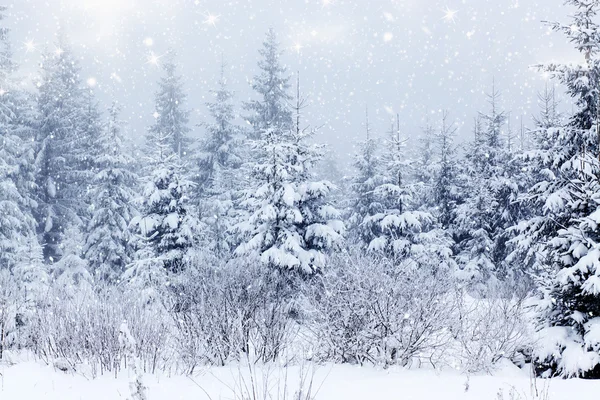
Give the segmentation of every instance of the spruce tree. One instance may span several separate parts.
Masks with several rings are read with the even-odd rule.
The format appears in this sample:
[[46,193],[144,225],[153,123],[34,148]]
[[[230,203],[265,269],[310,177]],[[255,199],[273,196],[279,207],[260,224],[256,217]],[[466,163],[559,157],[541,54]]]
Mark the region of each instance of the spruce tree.
[[138,269],[143,269],[150,265],[154,268],[158,265],[164,268],[168,273],[180,273],[184,266],[184,258],[187,250],[193,245],[194,233],[198,226],[196,217],[191,211],[189,204],[191,195],[194,185],[186,176],[183,163],[178,154],[174,152],[171,139],[172,131],[168,126],[163,130],[158,130],[153,127],[148,133],[146,140],[146,158],[145,175],[142,179],[142,191],[140,201],[140,215],[133,218],[132,223],[139,237],[138,249],[135,262],[129,267],[134,269],[126,274],[130,276],[144,274]]
[[508,152],[507,145],[502,139],[502,129],[506,121],[506,113],[499,111],[499,93],[494,84],[488,98],[490,109],[488,113],[481,113],[476,121],[474,142],[470,143],[466,153],[467,162],[461,178],[464,184],[465,200],[457,209],[456,224],[456,236],[458,244],[459,258],[463,279],[469,282],[473,290],[479,294],[487,292],[507,277],[508,272],[505,260],[507,255],[505,231],[515,223],[515,215],[510,208],[515,201],[518,191],[511,178],[510,164],[513,156]]
[[83,249],[83,253],[95,278],[103,281],[114,282],[118,280],[131,260],[132,252],[131,235],[129,224],[137,212],[134,206],[135,191],[139,178],[131,171],[132,163],[132,158],[128,156],[123,142],[122,123],[119,118],[120,107],[114,102],[110,109],[108,122],[100,131],[94,142],[94,148],[89,150],[93,157],[92,163],[95,174],[92,180],[89,196],[91,205],[91,217],[85,233],[86,240]]
[[308,128],[301,128],[301,112],[304,107],[304,102],[301,98],[298,82],[294,126],[286,130],[282,124],[272,124],[263,132],[260,140],[254,142],[254,149],[259,158],[253,168],[253,185],[246,193],[243,203],[249,214],[249,219],[240,223],[235,227],[242,237],[242,242],[235,251],[238,256],[257,255],[265,266],[273,268],[311,274],[324,267],[326,253],[337,248],[341,243],[344,224],[339,220],[340,214],[328,201],[328,197],[334,186],[328,181],[313,181],[313,168],[322,157],[322,147],[309,144],[314,131]]
[[[11,271],[26,262],[32,243],[36,241],[36,224],[33,214],[37,205],[34,196],[35,183],[34,178],[33,127],[34,117],[30,110],[30,103],[27,95],[18,87],[13,77],[15,66],[12,59],[8,37],[8,29],[0,26],[0,185],[0,269],[4,268]],[[3,22],[3,13],[6,7],[0,7],[0,22]]]
[[182,160],[187,157],[192,142],[188,135],[190,131],[188,126],[189,120],[189,111],[185,109],[185,102],[187,97],[184,91],[183,78],[177,74],[177,67],[174,54],[172,51],[166,56],[166,60],[162,66],[165,75],[161,79],[159,83],[159,88],[155,95],[155,123],[151,126],[150,131],[156,135],[165,135],[167,141],[170,145],[173,152]]
[[456,127],[448,122],[448,113],[444,112],[442,119],[442,124],[439,132],[435,135],[436,145],[436,149],[439,155],[439,161],[437,170],[434,179],[434,200],[437,207],[437,218],[442,228],[448,230],[451,234],[454,230],[454,225],[456,214],[456,209],[460,201],[460,191],[458,179],[459,170],[456,158],[456,148],[454,144],[454,140],[456,132]]
[[286,67],[282,65],[281,60],[282,52],[274,30],[270,28],[267,33],[263,46],[259,51],[261,59],[258,63],[260,73],[253,78],[252,87],[260,98],[246,103],[245,108],[251,112],[247,119],[253,129],[249,136],[253,139],[260,139],[263,133],[268,130],[285,132],[293,128],[292,113],[289,107],[294,98],[289,94],[290,86],[290,79]]
[[407,179],[411,174],[412,165],[405,149],[405,141],[399,130],[392,131],[381,160],[381,169],[374,181],[376,185],[372,191],[371,196],[379,211],[371,215],[365,215],[359,226],[363,234],[364,246],[370,252],[393,258],[404,265],[414,262],[421,268],[446,268],[455,269],[450,248],[451,242],[446,234],[438,228],[435,219],[430,212],[418,210],[419,206],[414,199],[414,185]]
[[247,157],[243,148],[244,143],[240,130],[234,123],[235,116],[232,101],[233,94],[228,90],[225,75],[225,63],[221,67],[221,77],[218,83],[218,89],[211,92],[215,99],[207,104],[213,122],[201,124],[206,130],[206,136],[201,142],[197,165],[198,172],[197,177],[199,197],[202,219],[208,230],[207,234],[209,246],[219,255],[227,254],[231,248],[233,241],[228,230],[235,222],[235,203],[240,195],[240,191],[244,184],[245,177],[241,168]]
[[530,131],[532,148],[522,153],[523,172],[521,178],[526,188],[519,200],[523,209],[528,212],[520,223],[511,228],[515,237],[511,240],[513,248],[509,258],[513,263],[521,263],[530,275],[544,274],[547,269],[546,259],[541,248],[545,229],[538,229],[546,222],[544,206],[545,201],[541,201],[538,185],[551,179],[550,170],[543,166],[549,162],[543,158],[550,156],[550,150],[554,147],[555,131],[563,126],[562,116],[558,111],[558,102],[556,98],[555,88],[546,84],[544,91],[538,94],[539,115],[534,117],[535,128]]
[[434,194],[435,182],[435,173],[437,168],[439,168],[435,146],[436,135],[434,127],[430,124],[429,120],[427,120],[420,137],[418,141],[417,153],[413,168],[416,187],[415,186],[414,200],[419,209],[426,211],[430,211],[435,205],[435,198]]
[[369,120],[368,111],[367,109],[365,118],[366,137],[364,141],[359,141],[355,146],[359,148],[354,157],[354,167],[357,173],[353,178],[350,186],[351,190],[351,196],[348,213],[348,221],[349,237],[350,241],[358,243],[362,245],[368,245],[375,236],[362,222],[367,218],[383,211],[384,207],[379,201],[374,194],[374,190],[383,182],[382,178],[381,161],[378,154],[378,149],[377,142],[372,135]]
[[567,88],[567,93],[575,100],[576,110],[564,124],[556,120],[554,111],[549,112],[550,118],[543,116],[538,135],[538,149],[531,153],[532,169],[540,172],[538,181],[528,193],[529,202],[538,213],[519,225],[519,246],[524,249],[529,244],[538,261],[546,266],[546,273],[541,273],[541,296],[538,305],[539,326],[542,346],[538,347],[534,359],[538,372],[545,375],[594,378],[600,378],[600,335],[600,281],[598,277],[600,253],[598,226],[600,219],[598,214],[600,162],[598,107],[600,80],[600,28],[596,22],[600,8],[600,0],[570,0],[566,2],[575,8],[571,21],[566,24],[554,23],[550,25],[555,31],[562,32],[583,56],[583,64],[550,64],[542,67]]
[[91,147],[92,139],[98,133],[96,124],[98,117],[90,91],[86,95],[80,80],[80,67],[72,51],[61,37],[56,45],[57,49],[54,53],[46,53],[42,64],[41,81],[37,98],[37,107],[39,116],[37,133],[36,176],[39,204],[36,214],[41,242],[46,260],[55,261],[59,259],[62,252],[60,248],[62,233],[69,224],[81,224],[87,213],[87,191],[92,171],[88,152]]

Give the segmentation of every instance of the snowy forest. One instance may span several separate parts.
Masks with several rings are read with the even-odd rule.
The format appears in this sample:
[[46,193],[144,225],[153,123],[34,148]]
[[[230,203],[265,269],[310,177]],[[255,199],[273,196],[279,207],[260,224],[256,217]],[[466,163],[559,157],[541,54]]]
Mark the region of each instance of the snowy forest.
[[[569,59],[529,67],[548,78],[538,97],[532,124],[517,124],[502,104],[503,83],[490,80],[485,97],[475,93],[467,101],[480,108],[467,125],[457,126],[452,108],[433,115],[418,132],[403,130],[400,111],[392,116],[387,130],[374,129],[372,109],[358,98],[354,106],[364,122],[351,127],[359,136],[350,159],[321,143],[322,121],[312,119],[315,103],[297,66],[284,61],[287,52],[278,31],[265,25],[248,82],[247,97],[232,90],[228,54],[221,56],[218,79],[204,84],[207,116],[199,125],[191,122],[190,82],[182,75],[179,48],[148,60],[162,75],[153,85],[152,121],[140,138],[130,137],[119,100],[107,103],[98,99],[96,81],[86,76],[67,29],[59,31],[42,53],[34,86],[21,85],[20,67],[14,59],[10,7],[0,9],[0,228],[0,398],[69,398],[64,392],[26,397],[21,392],[30,372],[10,381],[19,365],[44,366],[61,375],[126,383],[124,393],[97,395],[101,398],[161,399],[154,377],[190,377],[201,391],[180,394],[180,398],[213,399],[197,376],[225,369],[234,375],[229,398],[241,400],[276,399],[335,399],[319,392],[314,368],[349,368],[359,378],[364,371],[431,374],[452,372],[461,386],[457,397],[502,400],[593,398],[600,368],[600,0],[566,0],[559,22],[533,21],[559,34],[579,55],[577,63]],[[477,388],[476,377],[494,376],[507,368],[522,377],[527,393],[515,389]],[[442,399],[423,388],[411,391],[420,399]],[[299,383],[287,383],[288,369],[299,376]],[[449,8],[444,18],[455,18]]]

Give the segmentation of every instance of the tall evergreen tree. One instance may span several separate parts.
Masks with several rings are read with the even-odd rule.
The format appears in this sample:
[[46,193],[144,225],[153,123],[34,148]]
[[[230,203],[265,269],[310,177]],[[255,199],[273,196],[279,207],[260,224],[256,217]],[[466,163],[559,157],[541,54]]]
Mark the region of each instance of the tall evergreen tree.
[[60,242],[63,230],[70,223],[82,224],[81,217],[88,211],[85,202],[91,174],[88,152],[91,147],[93,135],[97,134],[97,128],[91,120],[97,120],[90,92],[86,95],[80,81],[80,69],[76,57],[60,36],[55,53],[45,53],[41,73],[42,77],[37,100],[39,117],[37,133],[36,177],[39,203],[37,213],[38,228],[46,260],[55,261],[61,256]]
[[420,267],[431,266],[441,267],[442,265],[454,268],[454,264],[451,260],[450,241],[448,236],[438,229],[435,219],[431,213],[417,209],[421,207],[414,199],[413,185],[408,180],[412,166],[405,148],[405,140],[398,129],[392,132],[380,161],[381,168],[372,181],[375,185],[371,193],[372,198],[371,211],[378,210],[374,213],[365,215],[359,226],[362,236],[363,244],[368,251],[392,257],[401,262],[410,260],[417,263]]
[[292,113],[290,107],[290,103],[293,99],[289,93],[290,87],[290,79],[286,67],[282,65],[280,58],[283,53],[277,40],[275,32],[271,27],[267,33],[263,46],[258,52],[262,58],[258,63],[260,73],[254,77],[252,85],[255,92],[259,95],[259,99],[251,101],[245,104],[245,108],[252,113],[247,118],[252,127],[251,138],[260,139],[262,134],[268,130],[285,132],[293,128]]
[[218,83],[218,89],[212,92],[214,100],[206,104],[214,121],[202,124],[206,131],[207,136],[201,143],[198,161],[198,190],[200,194],[201,214],[206,225],[209,229],[208,236],[208,241],[213,250],[218,254],[223,255],[230,251],[232,243],[228,230],[233,224],[235,214],[234,203],[238,198],[240,190],[243,186],[242,165],[247,157],[244,152],[243,147],[244,142],[240,130],[234,123],[235,116],[232,101],[233,94],[228,90],[225,75],[225,64],[222,62],[220,79]]
[[[0,188],[0,269],[7,268],[12,271],[28,259],[31,245],[35,242],[36,224],[33,214],[37,205],[33,197],[35,187],[33,163],[34,162],[33,143],[34,132],[33,128],[34,116],[31,112],[30,102],[27,96],[13,80],[14,67],[8,39],[8,29],[0,26]],[[0,7],[0,24],[3,20],[3,13],[6,7]]]
[[515,223],[518,211],[514,209],[518,194],[518,188],[513,179],[512,154],[508,152],[507,145],[502,139],[502,128],[506,122],[506,113],[499,111],[499,94],[494,85],[488,97],[490,112],[486,114],[480,114],[475,127],[475,139],[466,153],[467,163],[462,179],[465,185],[466,199],[457,209],[457,237],[460,263],[464,279],[470,282],[473,289],[480,293],[485,292],[510,275],[506,261],[508,250],[506,246],[508,238],[506,230]]
[[163,130],[157,130],[154,125],[149,131],[146,140],[147,165],[145,167],[146,176],[142,179],[143,183],[140,205],[140,215],[135,217],[132,222],[140,238],[136,260],[127,274],[130,278],[144,275],[146,268],[150,266],[155,269],[159,266],[168,272],[175,273],[180,272],[184,265],[184,259],[186,252],[192,245],[194,238],[194,233],[198,226],[196,216],[192,213],[189,205],[191,192],[194,186],[193,182],[187,179],[182,162],[178,154],[173,151],[172,140],[172,131],[168,126]]
[[92,182],[89,195],[91,204],[91,218],[85,233],[86,240],[83,249],[83,254],[96,278],[105,281],[114,281],[118,280],[131,260],[132,253],[131,234],[129,228],[129,224],[137,212],[134,206],[135,192],[138,178],[132,171],[132,158],[128,156],[123,142],[122,123],[119,119],[120,107],[114,102],[110,108],[108,122],[99,133],[94,144],[92,164],[95,172]]
[[150,131],[156,135],[164,135],[171,147],[171,149],[181,160],[185,159],[188,154],[192,142],[188,135],[190,131],[188,126],[189,120],[189,111],[185,109],[185,102],[187,97],[184,91],[184,86],[182,77],[177,74],[177,67],[174,53],[170,52],[166,57],[166,60],[162,67],[165,74],[161,79],[159,83],[159,89],[155,95],[155,123],[151,126]]
[[549,164],[549,160],[543,160],[551,155],[550,151],[555,145],[555,131],[564,125],[562,117],[558,111],[558,104],[554,87],[549,87],[547,83],[544,90],[538,94],[539,115],[534,117],[535,127],[530,133],[532,137],[531,149],[523,152],[522,161],[524,165],[522,179],[525,183],[527,190],[523,192],[519,201],[528,212],[522,222],[511,228],[515,236],[512,240],[513,250],[509,257],[511,261],[520,263],[533,275],[542,273],[546,268],[546,258],[539,247],[544,241],[543,237],[545,229],[537,229],[547,223],[544,213],[544,201],[540,201],[538,184],[552,178],[548,168],[543,167],[544,164]]
[[326,181],[312,182],[314,165],[323,157],[321,147],[308,144],[313,132],[310,128],[301,129],[301,112],[304,107],[304,102],[301,97],[298,83],[294,125],[292,129],[286,129],[280,124],[271,125],[263,131],[261,139],[254,143],[254,149],[260,157],[253,168],[253,186],[247,192],[243,203],[250,215],[247,221],[240,223],[236,228],[242,237],[242,242],[235,251],[237,255],[257,254],[265,265],[284,270],[292,270],[307,274],[315,273],[324,266],[326,253],[339,246],[344,228],[343,223],[339,220],[340,214],[328,201],[328,196],[334,185]]
[[414,166],[414,179],[416,180],[415,201],[419,208],[425,211],[428,211],[435,206],[434,186],[435,188],[435,172],[438,167],[438,161],[436,157],[435,140],[435,131],[428,119],[422,131],[417,150],[418,151]]
[[567,93],[576,101],[576,110],[566,123],[557,122],[555,112],[543,113],[538,136],[539,148],[531,153],[532,168],[540,173],[538,182],[530,191],[527,198],[537,214],[519,224],[519,244],[522,249],[529,245],[536,256],[536,262],[547,266],[546,274],[542,274],[541,297],[538,307],[541,338],[543,345],[538,347],[535,357],[538,373],[574,377],[600,378],[600,318],[600,281],[599,277],[600,243],[598,228],[600,221],[598,210],[600,187],[598,179],[600,175],[600,158],[598,109],[600,81],[600,27],[596,22],[600,8],[600,0],[570,0],[566,2],[575,8],[571,21],[566,24],[554,23],[550,25],[555,31],[562,32],[583,56],[583,64],[550,64],[543,68],[567,88]]
[[348,214],[348,218],[349,240],[368,245],[374,237],[373,233],[369,231],[363,223],[366,217],[372,216],[383,211],[384,207],[378,200],[374,194],[375,189],[383,182],[382,178],[381,163],[377,150],[377,143],[372,134],[367,109],[365,122],[366,134],[365,140],[357,143],[358,150],[354,157],[354,166],[356,170],[356,174],[353,178],[350,186],[352,191]]
[[435,137],[436,141],[436,146],[439,156],[439,164],[434,179],[434,199],[437,206],[437,218],[443,228],[452,232],[454,229],[453,225],[456,217],[456,209],[460,201],[460,191],[458,179],[459,170],[456,159],[456,148],[454,144],[454,140],[456,132],[456,127],[448,122],[448,113],[444,112],[442,119],[442,123],[441,128]]

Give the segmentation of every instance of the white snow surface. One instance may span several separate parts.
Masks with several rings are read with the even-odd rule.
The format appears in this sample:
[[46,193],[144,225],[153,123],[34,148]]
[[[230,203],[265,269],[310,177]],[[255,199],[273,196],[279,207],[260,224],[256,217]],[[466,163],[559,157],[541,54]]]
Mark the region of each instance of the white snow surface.
[[[547,391],[547,400],[596,400],[600,391],[600,381],[568,380],[554,379],[536,381],[540,397],[532,395],[532,383],[527,372],[507,364],[493,376],[481,375],[468,377],[455,371],[439,372],[425,369],[417,370],[406,370],[399,368],[381,369],[344,365],[326,365],[317,367],[313,383],[319,389],[315,400],[370,400],[391,399],[414,400],[486,400],[511,399],[509,392],[514,388],[520,396],[514,399],[530,400],[543,399],[542,392]],[[129,383],[134,377],[133,372],[121,372],[117,378],[109,374],[92,379],[80,373],[63,372],[39,362],[28,361],[9,366],[0,364],[0,399],[5,400],[105,400],[130,398]],[[148,400],[176,400],[191,399],[198,400],[213,399],[235,399],[232,389],[239,380],[240,369],[244,371],[245,367],[230,366],[217,368],[208,368],[192,377],[159,375],[144,375],[143,382],[148,388]],[[299,377],[299,367],[290,367],[287,372],[288,384],[295,391]],[[271,376],[283,376],[284,371],[273,371]],[[257,376],[263,376],[264,369],[258,369]],[[504,394],[503,398],[497,395],[501,389]]]

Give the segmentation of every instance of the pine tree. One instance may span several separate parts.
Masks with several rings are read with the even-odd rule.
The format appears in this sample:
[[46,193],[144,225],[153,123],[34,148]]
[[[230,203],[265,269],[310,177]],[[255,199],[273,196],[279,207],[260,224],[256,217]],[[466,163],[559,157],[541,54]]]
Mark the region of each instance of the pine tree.
[[78,224],[68,224],[61,234],[61,244],[62,258],[49,266],[50,275],[56,288],[61,288],[64,293],[73,298],[92,291],[93,287],[93,276],[90,274],[88,262],[83,258],[84,236]]
[[140,236],[140,243],[136,260],[127,275],[131,277],[143,273],[135,270],[153,263],[161,266],[170,273],[178,273],[184,268],[184,257],[187,250],[193,244],[194,233],[198,226],[196,217],[189,208],[190,195],[194,185],[191,181],[186,178],[183,164],[178,154],[173,151],[171,138],[172,130],[167,127],[163,130],[158,130],[153,128],[148,131],[146,150],[147,157],[146,176],[142,179],[143,185],[140,203],[140,215],[135,217],[132,222]]
[[181,76],[177,75],[177,67],[174,53],[170,52],[166,57],[163,68],[165,75],[159,82],[159,89],[155,96],[155,122],[149,130],[156,135],[165,135],[173,153],[177,155],[182,160],[186,158],[191,145],[191,140],[188,136],[190,130],[188,126],[189,118],[189,112],[184,107],[187,96],[184,92],[183,85],[183,80]]
[[247,157],[244,153],[243,142],[240,129],[233,122],[235,117],[232,102],[233,95],[227,88],[227,81],[225,77],[225,63],[221,67],[221,77],[218,83],[219,88],[212,92],[215,101],[207,103],[209,111],[214,122],[202,124],[208,135],[201,143],[197,166],[198,170],[198,190],[200,194],[201,212],[203,220],[209,228],[209,246],[218,254],[223,255],[229,252],[232,242],[228,230],[233,223],[235,214],[234,205],[239,196],[240,187],[243,187],[242,165]]
[[558,110],[559,106],[556,96],[556,91],[555,87],[549,88],[548,83],[546,83],[544,92],[538,93],[538,103],[540,110],[539,116],[534,118],[536,126],[534,133],[540,133],[540,135],[535,135],[536,142],[535,144],[537,149],[549,149],[549,144],[545,142],[545,136],[548,129],[555,128],[561,125],[562,116]]
[[206,130],[207,136],[202,142],[200,148],[201,154],[199,158],[199,190],[209,196],[214,195],[219,195],[236,187],[235,181],[231,179],[236,170],[239,169],[244,160],[244,155],[241,148],[242,142],[239,129],[234,123],[235,116],[232,101],[233,93],[228,90],[225,75],[226,63],[221,65],[221,77],[218,82],[218,89],[210,92],[214,97],[214,101],[207,103],[208,110],[214,122],[201,124]]
[[544,252],[540,247],[544,241],[543,237],[545,229],[538,229],[547,223],[544,209],[545,201],[541,201],[539,184],[553,178],[548,174],[551,170],[545,167],[551,164],[547,158],[555,144],[557,130],[564,125],[562,117],[558,111],[558,105],[554,87],[550,88],[547,83],[544,91],[538,94],[539,115],[534,118],[536,128],[530,131],[532,138],[532,148],[522,153],[523,172],[521,178],[526,188],[519,200],[523,209],[529,211],[520,223],[511,228],[515,236],[512,240],[513,250],[509,257],[512,263],[521,263],[530,274],[534,275],[543,274],[547,267]]
[[454,229],[453,225],[456,217],[456,209],[460,201],[460,189],[458,185],[458,178],[459,170],[456,159],[456,148],[454,144],[454,140],[456,132],[456,127],[448,122],[448,112],[443,112],[441,130],[436,134],[436,146],[439,156],[439,164],[434,179],[434,199],[437,206],[437,218],[442,227],[452,232]]
[[245,104],[245,108],[253,113],[247,119],[252,127],[251,138],[260,139],[262,134],[268,130],[286,132],[293,128],[292,113],[289,107],[293,97],[289,94],[290,85],[287,70],[281,63],[280,57],[283,53],[277,40],[275,32],[271,27],[267,33],[263,46],[259,51],[262,58],[258,63],[261,72],[254,77],[252,86],[255,92],[260,96],[259,100],[254,100]]
[[80,82],[80,69],[74,55],[63,39],[59,38],[56,52],[45,54],[41,72],[42,78],[37,99],[39,117],[37,133],[36,176],[39,204],[36,215],[37,221],[46,260],[55,261],[61,257],[60,241],[65,227],[72,223],[82,224],[81,217],[85,217],[87,212],[86,195],[91,176],[90,163],[87,153],[91,147],[93,135],[97,134],[97,128],[94,124],[98,119],[91,93],[85,93]]
[[365,118],[366,137],[365,141],[358,142],[356,146],[359,149],[354,157],[354,164],[357,174],[353,178],[350,186],[352,191],[349,209],[348,225],[349,233],[349,238],[352,242],[356,242],[368,245],[375,236],[373,232],[366,230],[363,221],[367,218],[383,211],[384,207],[374,195],[374,191],[382,182],[381,161],[377,153],[377,142],[372,136],[367,109]]
[[247,191],[243,204],[250,214],[248,220],[238,224],[236,228],[242,237],[242,242],[235,251],[240,256],[257,254],[266,266],[283,270],[291,270],[310,275],[324,267],[326,252],[337,248],[340,244],[344,227],[338,211],[328,203],[328,197],[334,185],[326,181],[314,182],[312,169],[322,157],[322,146],[315,146],[308,143],[314,132],[310,128],[301,129],[301,113],[305,103],[301,98],[298,82],[294,125],[293,129],[283,130],[283,126],[279,124],[270,125],[262,134],[262,138],[254,143],[254,149],[260,156],[253,169],[254,186]]
[[600,306],[599,253],[598,214],[600,164],[598,160],[600,152],[598,110],[600,79],[600,28],[596,22],[600,7],[599,0],[570,0],[566,2],[576,9],[569,24],[552,23],[551,27],[556,31],[564,33],[577,50],[585,57],[581,65],[550,64],[542,68],[559,80],[576,103],[576,111],[565,124],[559,122],[554,111],[543,112],[538,138],[539,148],[531,153],[532,169],[540,171],[538,183],[528,193],[529,202],[537,214],[519,224],[519,245],[523,250],[528,244],[536,255],[536,262],[546,267],[546,273],[541,275],[541,298],[538,304],[538,311],[542,344],[534,355],[538,373],[568,377],[600,378],[600,338]]
[[103,281],[114,282],[120,278],[131,259],[132,254],[131,235],[129,228],[129,224],[137,212],[133,204],[135,196],[134,189],[136,187],[138,178],[131,170],[132,158],[128,156],[124,147],[122,132],[122,123],[119,119],[120,107],[114,102],[110,109],[108,122],[99,133],[94,143],[92,164],[95,172],[92,182],[89,195],[92,207],[91,212],[91,218],[86,230],[86,240],[83,250],[83,254],[96,278]]
[[434,207],[435,203],[434,189],[435,185],[435,170],[439,167],[435,152],[435,131],[428,119],[425,126],[422,130],[422,134],[419,140],[418,152],[413,169],[417,186],[415,192],[415,202],[422,211],[429,211]]
[[[12,59],[8,37],[8,29],[0,27],[0,103],[0,269],[6,268],[12,271],[28,259],[27,251],[35,240],[36,224],[33,214],[37,205],[33,197],[35,187],[33,163],[34,159],[32,140],[34,136],[33,125],[34,117],[30,111],[29,99],[14,81],[13,74],[15,67]],[[7,9],[0,6],[0,21],[3,20],[3,12]]]
[[476,121],[474,141],[466,153],[467,164],[463,172],[466,196],[465,201],[457,209],[457,239],[463,279],[470,282],[472,289],[480,294],[485,292],[507,277],[508,273],[505,261],[508,252],[506,248],[506,230],[515,223],[515,212],[511,208],[516,201],[518,190],[511,178],[510,165],[512,157],[502,139],[502,128],[506,121],[506,113],[499,111],[499,94],[494,84],[488,98],[490,113],[481,114]]
[[502,134],[502,128],[507,122],[507,117],[506,113],[498,110],[499,105],[500,93],[496,88],[495,81],[492,86],[492,90],[488,95],[488,102],[490,106],[490,112],[479,114],[485,127],[484,136],[487,147],[490,151],[486,157],[491,161],[487,162],[493,165],[496,162],[493,157],[498,156],[499,149],[503,149]]
[[407,181],[411,171],[411,163],[407,156],[405,148],[406,140],[402,136],[399,129],[392,131],[381,160],[381,171],[377,173],[376,185],[372,191],[373,202],[380,210],[372,215],[365,215],[359,226],[363,234],[364,245],[368,251],[378,253],[400,260],[424,260],[422,250],[426,247],[431,260],[435,253],[446,259],[450,254],[446,245],[440,240],[439,233],[435,228],[435,220],[430,213],[416,210],[413,186]]

